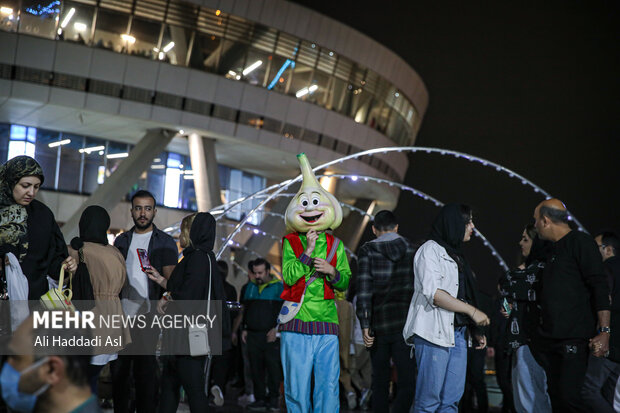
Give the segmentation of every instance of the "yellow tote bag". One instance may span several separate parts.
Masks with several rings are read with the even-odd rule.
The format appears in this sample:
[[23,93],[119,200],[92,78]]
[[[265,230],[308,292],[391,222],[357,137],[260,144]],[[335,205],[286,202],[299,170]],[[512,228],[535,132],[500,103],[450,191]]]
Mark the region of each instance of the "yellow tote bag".
[[63,264],[61,267],[60,275],[57,288],[52,288],[47,292],[41,296],[40,301],[45,308],[49,310],[64,310],[75,311],[75,308],[71,301],[72,295],[72,276],[69,277],[69,288],[63,290],[65,268]]

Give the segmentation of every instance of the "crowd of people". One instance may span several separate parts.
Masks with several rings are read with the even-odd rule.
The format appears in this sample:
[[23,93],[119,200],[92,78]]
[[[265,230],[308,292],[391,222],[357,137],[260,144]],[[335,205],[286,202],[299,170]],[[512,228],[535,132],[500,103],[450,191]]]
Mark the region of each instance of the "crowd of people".
[[[425,241],[414,243],[399,234],[398,218],[389,210],[376,213],[372,225],[374,239],[359,247],[356,260],[348,261],[342,241],[331,234],[343,218],[330,194],[322,192],[305,158],[299,157],[305,181],[285,213],[288,233],[283,239],[281,277],[264,257],[248,262],[248,281],[239,291],[227,281],[228,265],[214,256],[216,220],[208,213],[193,213],[183,219],[179,238],[182,260],[175,240],[152,223],[157,213],[155,196],[141,189],[132,196],[130,213],[135,225],[108,244],[109,214],[98,205],[85,208],[79,223],[79,235],[67,245],[50,209],[35,198],[45,176],[36,160],[20,155],[0,167],[0,246],[2,257],[2,300],[38,300],[48,289],[49,279],[58,281],[62,268],[73,276],[73,298],[103,303],[110,311],[152,318],[175,309],[175,302],[217,300],[241,304],[223,307],[221,354],[192,356],[188,347],[187,354],[158,356],[158,333],[124,325],[117,332],[126,342],[117,352],[96,355],[40,354],[34,351],[32,322],[11,325],[11,317],[1,314],[0,334],[9,340],[0,375],[0,388],[5,412],[101,412],[100,377],[106,365],[111,379],[113,412],[176,412],[183,398],[192,412],[203,412],[235,399],[226,393],[236,391],[237,403],[250,411],[337,412],[341,407],[379,412],[487,412],[489,408],[484,374],[485,362],[493,359],[498,384],[503,394],[502,412],[620,412],[620,236],[608,230],[592,236],[574,228],[564,204],[556,199],[543,200],[533,211],[534,224],[525,226],[519,242],[521,262],[498,280],[496,298],[480,292],[477,278],[463,251],[463,244],[470,241],[475,227],[471,208],[461,203],[442,206]],[[6,274],[21,270],[28,284],[27,296],[15,297]],[[61,332],[67,338],[78,333],[70,327]],[[164,328],[160,342],[165,343],[172,333]],[[146,354],[136,355],[135,346],[147,346]],[[145,266],[140,251],[145,250],[150,264]]]

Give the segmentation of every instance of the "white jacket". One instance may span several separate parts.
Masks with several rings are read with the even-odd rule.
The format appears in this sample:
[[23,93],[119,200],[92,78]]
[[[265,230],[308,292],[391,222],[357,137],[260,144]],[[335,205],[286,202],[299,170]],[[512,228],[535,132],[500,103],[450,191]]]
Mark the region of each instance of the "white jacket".
[[454,312],[443,309],[433,304],[435,294],[438,289],[444,290],[452,296],[457,297],[459,282],[457,263],[451,258],[443,247],[433,240],[429,240],[418,249],[414,259],[414,292],[403,331],[404,338],[407,343],[412,344],[414,334],[434,344],[444,347],[454,347]]

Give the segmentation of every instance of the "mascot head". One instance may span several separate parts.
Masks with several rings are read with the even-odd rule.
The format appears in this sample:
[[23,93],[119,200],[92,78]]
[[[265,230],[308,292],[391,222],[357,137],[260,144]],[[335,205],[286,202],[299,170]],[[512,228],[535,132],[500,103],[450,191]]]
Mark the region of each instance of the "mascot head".
[[322,231],[328,229],[335,229],[341,224],[343,216],[341,206],[334,196],[322,187],[317,180],[313,172],[309,162],[305,154],[301,153],[297,157],[299,161],[303,179],[301,187],[288,206],[285,215],[286,230],[290,232],[295,231],[304,233],[312,229],[318,231]]

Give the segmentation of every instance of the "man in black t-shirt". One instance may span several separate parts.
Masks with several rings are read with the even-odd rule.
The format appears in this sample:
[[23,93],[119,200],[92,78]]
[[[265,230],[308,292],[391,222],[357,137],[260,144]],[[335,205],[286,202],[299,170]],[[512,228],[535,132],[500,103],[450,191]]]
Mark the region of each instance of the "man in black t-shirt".
[[587,411],[581,396],[581,391],[587,367],[589,351],[596,357],[605,357],[609,349],[610,317],[609,289],[603,269],[601,257],[597,246],[592,237],[583,232],[571,230],[569,224],[570,218],[566,209],[562,202],[556,199],[549,199],[539,204],[534,211],[535,224],[538,234],[542,238],[553,242],[552,252],[548,258],[542,278],[540,303],[541,307],[541,322],[532,342],[533,353],[537,361],[545,370],[547,374],[549,394],[554,412],[580,412]]

